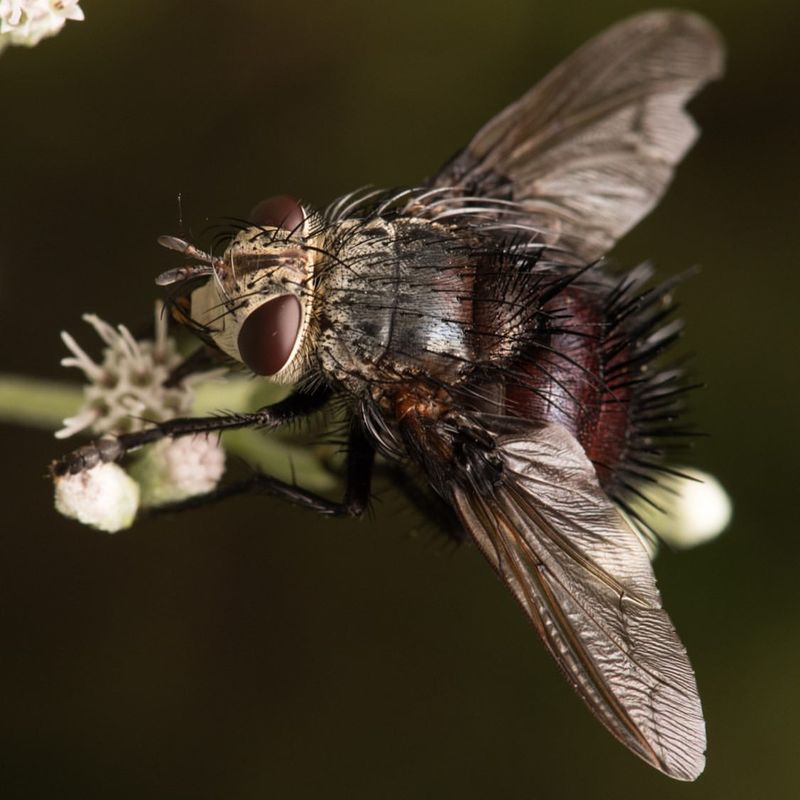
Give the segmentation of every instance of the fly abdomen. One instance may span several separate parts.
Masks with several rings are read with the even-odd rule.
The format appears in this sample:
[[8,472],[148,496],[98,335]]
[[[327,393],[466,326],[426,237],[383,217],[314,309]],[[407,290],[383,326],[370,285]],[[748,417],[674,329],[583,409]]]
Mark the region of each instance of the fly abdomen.
[[[578,288],[569,288],[543,309],[551,321],[508,369],[509,380],[506,386],[506,411],[512,415],[525,418],[540,424],[558,423],[571,432],[588,453],[593,444],[599,450],[608,449],[618,438],[618,424],[607,425],[605,402],[608,392],[604,382],[603,344],[604,340],[603,300]],[[625,404],[616,401],[611,418],[616,422]]]
[[656,369],[652,361],[679,335],[680,323],[663,323],[670,312],[669,285],[643,292],[642,285],[650,275],[647,267],[632,271],[620,284],[581,281],[567,287],[541,309],[546,323],[507,371],[504,412],[540,424],[559,423],[573,434],[595,466],[602,487],[620,499],[635,484],[660,467],[663,448],[674,431],[674,418],[682,411],[684,386],[680,369]]

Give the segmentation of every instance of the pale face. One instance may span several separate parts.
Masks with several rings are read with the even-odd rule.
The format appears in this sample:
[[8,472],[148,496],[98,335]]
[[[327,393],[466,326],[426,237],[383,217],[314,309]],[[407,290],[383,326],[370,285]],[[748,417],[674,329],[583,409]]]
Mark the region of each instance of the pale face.
[[244,364],[255,373],[278,383],[294,383],[304,371],[306,342],[313,303],[311,284],[315,263],[315,253],[303,246],[308,223],[302,207],[290,198],[274,198],[259,204],[251,215],[258,224],[241,231],[229,245],[211,277],[191,294],[191,315],[194,321],[207,327],[215,343],[228,355]]

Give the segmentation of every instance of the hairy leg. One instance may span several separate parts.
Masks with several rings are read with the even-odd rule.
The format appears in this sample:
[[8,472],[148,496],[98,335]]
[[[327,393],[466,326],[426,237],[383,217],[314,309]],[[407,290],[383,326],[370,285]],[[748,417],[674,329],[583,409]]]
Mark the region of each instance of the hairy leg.
[[306,416],[321,407],[331,395],[327,387],[311,392],[296,392],[279,402],[250,413],[220,415],[212,417],[176,418],[168,420],[141,431],[97,440],[74,450],[51,464],[50,470],[53,475],[77,474],[101,463],[117,461],[129,452],[167,437],[176,437],[200,433],[211,433],[244,427],[277,428],[293,420]]

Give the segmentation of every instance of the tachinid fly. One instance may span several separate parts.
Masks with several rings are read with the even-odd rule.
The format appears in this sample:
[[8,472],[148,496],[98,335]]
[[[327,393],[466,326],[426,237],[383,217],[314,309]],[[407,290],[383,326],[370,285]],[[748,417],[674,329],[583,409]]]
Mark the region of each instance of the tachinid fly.
[[685,388],[679,368],[655,368],[654,360],[675,337],[680,326],[668,320],[670,284],[646,289],[652,270],[644,265],[617,276],[600,262],[616,241],[654,207],[698,132],[683,107],[700,88],[723,71],[723,47],[710,24],[690,13],[658,11],[628,19],[589,42],[486,126],[424,186],[401,191],[352,193],[318,213],[285,196],[260,203],[220,256],[208,255],[180,239],[165,237],[161,243],[183,253],[192,262],[160,276],[178,317],[198,334],[206,350],[215,351],[274,381],[296,385],[288,399],[251,413],[194,419],[181,418],[80,448],[53,465],[55,474],[77,473],[161,438],[248,426],[274,428],[315,411],[335,395],[345,400],[350,416],[346,492],[340,504],[262,474],[216,491],[213,497],[258,489],[328,515],[360,514],[367,505],[375,456],[409,465],[425,478],[433,498],[472,539],[517,599],[568,680],[611,733],[644,760],[674,778],[694,780],[704,768],[705,728],[693,671],[661,601],[635,515],[623,513],[648,480],[657,479]]

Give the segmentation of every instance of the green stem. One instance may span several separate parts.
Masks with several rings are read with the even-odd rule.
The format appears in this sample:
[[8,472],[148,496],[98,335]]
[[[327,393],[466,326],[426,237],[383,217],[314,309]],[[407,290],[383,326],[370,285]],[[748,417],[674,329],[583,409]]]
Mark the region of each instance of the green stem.
[[64,418],[76,413],[82,402],[83,392],[80,386],[34,378],[0,374],[0,421],[22,424],[52,430],[58,428]]

